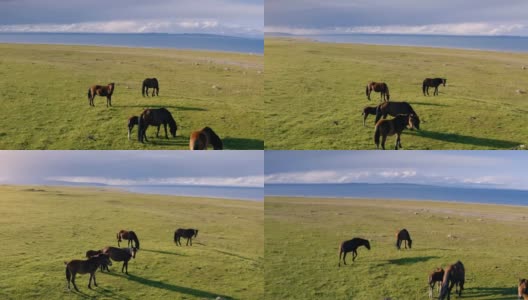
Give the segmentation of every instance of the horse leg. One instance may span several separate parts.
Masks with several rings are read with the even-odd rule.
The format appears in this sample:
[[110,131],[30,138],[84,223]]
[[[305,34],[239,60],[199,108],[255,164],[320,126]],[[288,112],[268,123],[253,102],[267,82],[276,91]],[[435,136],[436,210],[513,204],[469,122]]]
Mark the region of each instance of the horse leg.
[[343,258],[343,262],[345,266],[346,264],[346,260],[345,260],[347,253],[348,252],[344,252]]
[[399,145],[401,148],[400,139],[400,134],[397,134],[397,138],[396,143],[395,150],[398,150]]
[[430,287],[429,290],[429,298],[432,298],[433,297],[433,293],[435,282],[432,283],[428,286]]
[[357,256],[357,254],[356,250],[353,250],[352,252],[353,258],[353,262],[354,262]]
[[96,282],[96,277],[95,272],[94,270],[93,277],[93,282],[95,287],[97,287],[98,286]]
[[387,136],[386,135],[382,135],[382,142],[381,140],[382,149],[385,150],[385,144]]
[[74,272],[72,272],[71,282],[73,285],[75,290],[79,292],[79,291],[76,285],[75,281],[76,273]]
[[156,138],[160,137],[159,136],[160,126],[162,125],[158,125],[157,128]]
[[154,97],[155,96],[156,88],[153,88],[152,97]]
[[129,260],[125,261],[124,265],[125,271],[125,272],[128,276],[128,261]]
[[434,95],[438,95],[438,86],[435,87]]
[[186,246],[189,246],[189,240],[191,239],[187,238]]
[[166,139],[170,138],[168,137],[167,128],[167,123],[164,123],[163,125],[164,127]]
[[88,287],[89,289],[93,289],[91,287],[91,282],[93,277],[93,273],[90,273],[90,275]]

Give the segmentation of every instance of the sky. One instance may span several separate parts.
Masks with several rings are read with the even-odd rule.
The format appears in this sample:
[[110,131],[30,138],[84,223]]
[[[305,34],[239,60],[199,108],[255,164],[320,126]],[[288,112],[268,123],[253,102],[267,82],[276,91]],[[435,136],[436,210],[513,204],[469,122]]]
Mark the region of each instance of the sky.
[[110,0],[45,0],[0,0],[0,32],[87,32],[110,33],[142,33],[146,32],[169,33],[200,33],[256,37],[262,35],[264,20],[264,0]]
[[201,153],[181,151],[0,151],[0,184],[63,185],[84,185],[129,186],[153,186],[157,185],[172,186],[184,185],[197,186],[247,187],[263,187],[263,163],[264,155],[262,151],[206,151]]
[[265,32],[280,32],[293,34],[372,33],[470,35],[517,35],[528,36],[528,1],[522,0],[450,0],[434,1],[412,0],[378,0],[374,1],[360,0],[266,0],[265,9]]
[[396,152],[374,151],[266,151],[265,158],[265,184],[286,184],[290,183],[311,184],[348,183],[401,183],[446,186],[494,188],[528,190],[528,177],[526,171],[528,164],[528,157],[525,152],[505,151],[400,151]]

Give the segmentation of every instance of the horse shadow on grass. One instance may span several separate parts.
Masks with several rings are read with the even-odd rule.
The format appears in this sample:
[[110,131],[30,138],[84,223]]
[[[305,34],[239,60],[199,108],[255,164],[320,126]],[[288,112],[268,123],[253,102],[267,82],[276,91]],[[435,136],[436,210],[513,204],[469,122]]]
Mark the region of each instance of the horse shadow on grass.
[[247,150],[260,150],[264,149],[264,141],[260,139],[253,139],[239,138],[227,137],[223,139],[224,148],[228,149]]
[[214,249],[214,251],[225,255],[234,257],[239,258],[245,260],[256,262],[259,262],[255,259],[247,257],[237,254],[224,251],[220,250]]
[[439,140],[447,142],[463,144],[486,147],[498,148],[505,149],[511,149],[519,145],[520,143],[511,141],[495,139],[475,137],[457,134],[449,133],[438,132],[425,130],[421,130],[416,132],[411,131],[409,134],[420,137],[432,139]]
[[147,286],[162,289],[173,292],[176,292],[181,294],[185,294],[200,298],[214,299],[218,297],[221,297],[225,299],[235,300],[235,298],[206,291],[185,287],[159,281],[153,280],[130,274],[126,275],[123,274],[107,273],[106,274],[113,276],[126,278],[130,281],[136,282]]
[[463,298],[472,298],[479,299],[485,297],[493,296],[493,299],[498,300],[508,300],[512,299],[517,298],[517,287],[471,287],[469,288],[465,288],[463,292]]
[[449,105],[439,103],[435,103],[421,102],[412,102],[412,104],[422,105],[427,106],[441,106],[445,107]]
[[150,145],[148,144],[159,146],[187,146],[188,148],[189,142],[185,137],[179,136],[175,138],[170,137],[172,138],[167,139],[162,135],[163,129],[161,129],[160,133],[160,137],[156,138],[153,130],[153,136],[147,136],[149,140],[148,142],[145,142],[145,145]]
[[169,251],[157,250],[143,249],[142,247],[141,251],[157,253],[161,254],[170,255],[183,256],[187,256],[184,254],[182,254],[174,252]]
[[[197,107],[180,106],[174,105],[166,105],[150,104],[146,104],[144,105],[122,105],[119,107],[139,108],[143,109],[150,108],[154,108],[152,109],[158,108],[162,108],[173,109],[177,111],[208,111],[208,109]],[[117,106],[119,105],[115,105],[113,106]]]
[[396,259],[390,259],[385,262],[380,264],[381,265],[393,264],[396,265],[408,265],[422,262],[426,262],[432,259],[439,258],[438,256],[418,256],[416,257],[408,257]]

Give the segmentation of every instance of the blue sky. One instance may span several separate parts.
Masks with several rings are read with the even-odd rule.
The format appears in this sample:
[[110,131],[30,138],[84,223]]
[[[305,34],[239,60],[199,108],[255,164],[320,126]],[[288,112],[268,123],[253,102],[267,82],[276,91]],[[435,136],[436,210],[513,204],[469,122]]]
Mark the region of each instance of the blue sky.
[[528,156],[525,152],[503,151],[400,151],[396,152],[374,151],[266,151],[265,158],[265,182],[282,184],[292,183],[403,183],[454,186],[520,189],[528,189],[528,177],[525,172],[528,165]]
[[486,35],[528,35],[528,19],[526,13],[528,9],[528,1],[522,0],[450,0],[434,1],[412,0],[378,0],[374,1],[360,0],[266,0],[265,23],[265,32],[282,32],[296,34],[355,33],[388,33],[411,34]]
[[248,187],[263,187],[263,159],[264,155],[262,151],[207,151],[203,152],[171,151],[0,151],[0,184],[44,184],[55,185],[92,184],[114,186],[148,186],[155,185],[176,186],[180,185],[203,186]]
[[246,36],[262,36],[264,21],[264,0],[110,0],[44,0],[0,0],[0,32],[84,32],[129,33],[156,32],[165,33],[201,33]]

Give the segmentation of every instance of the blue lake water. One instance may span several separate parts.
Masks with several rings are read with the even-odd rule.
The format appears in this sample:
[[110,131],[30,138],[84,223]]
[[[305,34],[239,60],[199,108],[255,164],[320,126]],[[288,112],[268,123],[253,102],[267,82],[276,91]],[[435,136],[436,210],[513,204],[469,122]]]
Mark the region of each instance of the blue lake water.
[[170,195],[181,196],[200,197],[243,200],[260,201],[263,201],[264,188],[250,188],[228,187],[222,187],[202,186],[198,187],[194,186],[122,186],[118,188],[134,193],[147,194]]
[[313,185],[305,184],[266,184],[265,191],[266,196],[324,197],[331,198],[397,199],[410,200],[427,200],[446,201],[514,205],[528,205],[528,191],[520,190],[491,189],[473,188],[447,187],[407,184],[366,184],[359,183],[355,184],[317,184]]
[[142,47],[149,48],[171,48],[201,50],[233,52],[263,54],[264,50],[264,42],[262,39],[200,34],[114,34],[80,33],[0,33],[0,43],[19,43],[52,44],[89,45],[108,46]]
[[356,43],[365,44],[388,45],[417,46],[451,48],[470,49],[496,51],[515,52],[528,52],[528,37],[504,36],[459,36],[437,35],[415,35],[393,34],[342,34],[338,35],[316,35],[302,36],[322,42],[341,43]]

